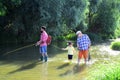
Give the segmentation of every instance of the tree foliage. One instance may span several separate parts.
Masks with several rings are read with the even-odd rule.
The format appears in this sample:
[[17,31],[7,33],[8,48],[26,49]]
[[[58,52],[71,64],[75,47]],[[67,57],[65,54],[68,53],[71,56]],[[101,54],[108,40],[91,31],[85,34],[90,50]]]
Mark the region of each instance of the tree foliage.
[[96,13],[91,21],[92,21],[92,25],[91,23],[92,26],[90,26],[90,31],[98,34],[104,39],[109,38],[113,38],[117,37],[116,34],[116,32],[115,32],[119,25],[119,22],[118,24],[120,16],[119,11],[119,4],[120,6],[119,0],[102,0],[102,1],[99,5]]
[[72,30],[80,30],[84,32],[87,31],[92,33],[93,34],[99,35],[103,38],[111,38],[116,37],[120,35],[120,13],[119,15],[120,9],[120,1],[118,0],[0,0],[0,37],[1,37],[0,41],[7,41],[5,40],[12,41],[20,42],[22,41],[24,42],[35,41],[39,39],[40,29],[40,27],[44,25],[47,26],[47,32],[54,37],[52,38],[55,39],[61,36],[65,36],[67,34],[71,33]]
[[33,38],[35,35],[39,37],[38,35],[40,31],[40,27],[43,25],[47,26],[47,32],[53,36],[55,38],[59,36],[60,35],[65,34],[69,32],[69,30],[74,29],[81,23],[85,21],[85,15],[87,7],[87,0],[12,0],[10,1],[6,0],[4,1],[2,0],[2,3],[6,3],[3,5],[6,6],[7,10],[5,10],[6,14],[5,15],[0,17],[3,22],[1,22],[1,27],[7,36],[12,36],[18,38],[15,40],[21,40],[25,41],[26,40],[30,40],[34,41]]

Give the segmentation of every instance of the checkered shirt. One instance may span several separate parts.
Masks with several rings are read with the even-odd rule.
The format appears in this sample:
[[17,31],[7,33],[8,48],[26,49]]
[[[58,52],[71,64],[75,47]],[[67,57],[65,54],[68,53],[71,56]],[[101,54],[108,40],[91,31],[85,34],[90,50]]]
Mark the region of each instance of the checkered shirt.
[[90,39],[87,34],[83,34],[82,36],[77,38],[77,44],[78,50],[88,50],[89,46],[91,43]]

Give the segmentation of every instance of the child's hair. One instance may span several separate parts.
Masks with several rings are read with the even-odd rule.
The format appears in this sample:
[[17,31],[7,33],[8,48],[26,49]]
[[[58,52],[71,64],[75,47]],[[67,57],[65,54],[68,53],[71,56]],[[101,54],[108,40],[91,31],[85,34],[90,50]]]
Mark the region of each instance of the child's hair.
[[72,44],[72,42],[70,40],[68,43],[68,46]]

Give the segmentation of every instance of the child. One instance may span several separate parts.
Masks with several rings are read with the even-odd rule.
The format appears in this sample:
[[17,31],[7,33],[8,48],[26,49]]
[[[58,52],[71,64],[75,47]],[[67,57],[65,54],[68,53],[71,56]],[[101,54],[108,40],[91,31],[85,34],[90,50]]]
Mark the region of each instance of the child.
[[68,46],[66,48],[62,48],[62,50],[68,50],[68,59],[70,63],[72,63],[73,53],[75,53],[75,48],[74,50],[73,43],[72,42],[68,42]]

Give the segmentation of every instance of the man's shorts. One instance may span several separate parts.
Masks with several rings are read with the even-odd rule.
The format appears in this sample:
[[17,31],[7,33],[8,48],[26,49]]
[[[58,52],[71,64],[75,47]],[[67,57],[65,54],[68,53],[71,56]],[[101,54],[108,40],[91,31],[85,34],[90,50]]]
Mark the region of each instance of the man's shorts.
[[47,53],[47,46],[41,46],[39,49],[40,53]]
[[84,59],[87,59],[88,57],[88,50],[80,50],[78,54],[78,58],[81,59],[83,55]]

